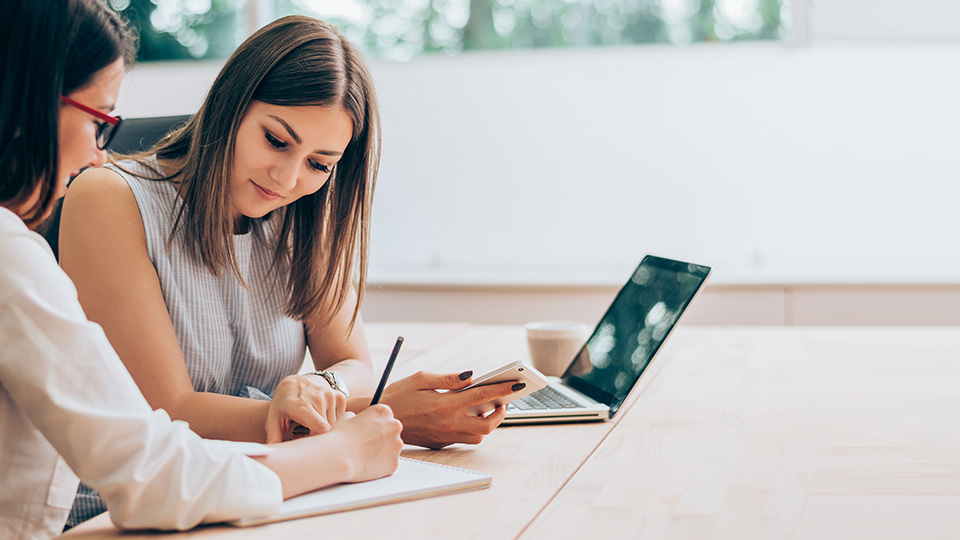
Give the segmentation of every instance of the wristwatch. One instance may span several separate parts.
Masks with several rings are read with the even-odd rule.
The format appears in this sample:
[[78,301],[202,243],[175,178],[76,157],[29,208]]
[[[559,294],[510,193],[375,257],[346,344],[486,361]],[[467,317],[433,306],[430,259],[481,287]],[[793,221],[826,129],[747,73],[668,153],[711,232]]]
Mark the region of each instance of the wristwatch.
[[349,398],[350,396],[349,391],[342,377],[337,372],[329,371],[324,371],[314,371],[305,374],[310,375],[316,375],[324,378],[333,390],[343,393],[345,397]]

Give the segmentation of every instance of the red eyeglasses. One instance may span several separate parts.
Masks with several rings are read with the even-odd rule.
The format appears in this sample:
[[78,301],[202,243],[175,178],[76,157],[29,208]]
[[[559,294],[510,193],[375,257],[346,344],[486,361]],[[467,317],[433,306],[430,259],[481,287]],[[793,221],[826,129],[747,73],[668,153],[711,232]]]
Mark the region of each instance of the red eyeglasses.
[[71,106],[89,114],[104,121],[98,124],[97,135],[97,147],[103,151],[107,148],[115,136],[119,128],[123,121],[122,117],[108,115],[85,105],[67,97],[61,97],[61,101],[65,104]]

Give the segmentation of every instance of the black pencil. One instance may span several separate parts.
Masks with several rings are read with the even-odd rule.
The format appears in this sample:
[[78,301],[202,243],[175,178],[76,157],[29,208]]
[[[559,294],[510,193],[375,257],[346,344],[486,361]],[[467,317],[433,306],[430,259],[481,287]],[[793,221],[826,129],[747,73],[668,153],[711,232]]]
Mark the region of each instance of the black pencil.
[[402,336],[397,338],[397,340],[390,357],[387,363],[375,393],[371,401],[371,406],[377,404],[386,385],[404,338]]

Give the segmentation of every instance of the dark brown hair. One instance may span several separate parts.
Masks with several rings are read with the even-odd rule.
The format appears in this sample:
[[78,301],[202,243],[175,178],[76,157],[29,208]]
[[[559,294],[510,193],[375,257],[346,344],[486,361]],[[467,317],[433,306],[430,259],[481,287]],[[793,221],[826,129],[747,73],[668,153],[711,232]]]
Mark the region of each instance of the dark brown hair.
[[176,181],[183,202],[176,214],[171,241],[181,228],[189,251],[216,276],[227,268],[242,280],[233,251],[234,218],[229,195],[237,132],[252,100],[280,106],[311,105],[342,108],[353,120],[352,138],[322,189],[262,218],[266,220],[280,219],[273,267],[290,269],[283,286],[289,315],[301,320],[329,321],[344,305],[356,278],[360,285],[353,317],[355,321],[362,298],[367,269],[371,205],[380,156],[379,112],[371,76],[359,51],[330,24],[304,16],[288,16],[267,25],[245,41],[226,62],[199,110],[185,125],[161,140],[153,150],[135,157],[143,162],[146,155],[155,153],[160,160],[176,164],[176,169],[162,180]]
[[88,86],[98,72],[122,57],[128,65],[134,61],[135,40],[123,21],[100,0],[4,1],[4,12],[0,20],[0,49],[3,53],[0,95],[0,205],[14,208],[23,206],[37,193],[39,199],[29,208],[21,210],[21,217],[28,226],[35,228],[55,204],[59,158],[59,124],[60,98]]

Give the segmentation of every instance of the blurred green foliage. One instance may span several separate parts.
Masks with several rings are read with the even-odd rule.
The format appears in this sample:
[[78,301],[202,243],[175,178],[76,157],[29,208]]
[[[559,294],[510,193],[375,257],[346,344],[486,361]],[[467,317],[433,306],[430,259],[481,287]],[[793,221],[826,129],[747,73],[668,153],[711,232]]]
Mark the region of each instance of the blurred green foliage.
[[140,40],[138,61],[151,61],[219,58],[228,56],[246,36],[244,13],[245,0],[109,0],[110,5],[121,13],[138,32]]
[[[369,55],[402,61],[424,53],[454,54],[472,50],[509,50],[542,47],[584,47],[655,43],[684,44],[688,43],[786,39],[790,19],[781,15],[789,11],[789,0],[339,0],[275,0],[269,4],[275,17],[298,12],[332,21]],[[141,32],[140,61],[227,57],[245,36],[245,0],[110,0]]]

